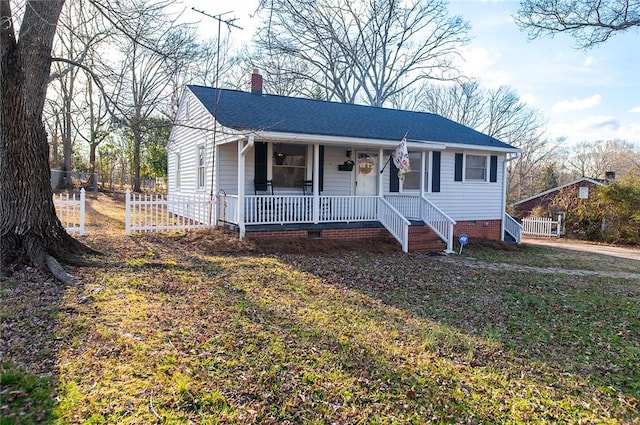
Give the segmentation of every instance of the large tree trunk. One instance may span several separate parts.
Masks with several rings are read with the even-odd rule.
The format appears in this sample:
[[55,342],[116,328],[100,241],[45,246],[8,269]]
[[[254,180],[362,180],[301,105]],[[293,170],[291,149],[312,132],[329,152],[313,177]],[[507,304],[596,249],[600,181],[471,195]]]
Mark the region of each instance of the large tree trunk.
[[18,39],[12,26],[6,23],[11,19],[10,1],[0,0],[0,10],[3,24],[0,30],[0,261],[1,271],[6,275],[14,265],[31,264],[42,270],[49,270],[61,280],[70,281],[54,259],[69,263],[77,261],[84,246],[67,234],[55,213],[50,182],[49,151],[42,115],[45,99],[51,60],[51,49],[56,29],[56,25],[64,0],[27,1]]

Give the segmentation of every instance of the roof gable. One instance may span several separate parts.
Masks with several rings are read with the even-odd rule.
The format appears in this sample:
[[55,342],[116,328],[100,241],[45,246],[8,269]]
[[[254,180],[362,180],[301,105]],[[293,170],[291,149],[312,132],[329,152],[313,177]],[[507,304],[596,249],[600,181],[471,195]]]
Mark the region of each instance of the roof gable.
[[[255,94],[247,92],[190,85],[189,89],[216,119],[223,126],[237,130],[269,131],[276,132],[397,141],[402,139],[407,132],[410,141],[469,145],[480,147],[517,150],[515,147],[436,114],[391,109],[264,94]],[[214,99],[219,96],[217,107]]]
[[524,199],[511,204],[511,206],[516,206],[532,200],[560,190],[570,186],[585,182],[590,183],[596,185],[605,185],[602,181],[585,177],[580,178],[560,186],[544,191]]

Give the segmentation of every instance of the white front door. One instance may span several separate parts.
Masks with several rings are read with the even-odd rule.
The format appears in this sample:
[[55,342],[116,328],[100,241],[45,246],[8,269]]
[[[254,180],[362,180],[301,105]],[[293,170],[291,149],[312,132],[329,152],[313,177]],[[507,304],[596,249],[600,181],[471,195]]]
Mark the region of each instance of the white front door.
[[373,152],[358,151],[356,155],[356,196],[373,196],[377,195],[378,174],[378,154]]

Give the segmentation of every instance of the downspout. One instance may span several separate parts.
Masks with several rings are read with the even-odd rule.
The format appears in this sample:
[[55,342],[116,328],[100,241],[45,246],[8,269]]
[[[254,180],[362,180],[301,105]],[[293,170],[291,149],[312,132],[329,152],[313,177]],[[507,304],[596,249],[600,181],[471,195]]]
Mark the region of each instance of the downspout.
[[246,234],[245,219],[245,170],[246,154],[250,148],[254,145],[254,135],[249,135],[247,145],[243,146],[243,142],[241,138],[238,142],[238,206],[237,204],[238,212],[238,218],[239,236],[242,240]]

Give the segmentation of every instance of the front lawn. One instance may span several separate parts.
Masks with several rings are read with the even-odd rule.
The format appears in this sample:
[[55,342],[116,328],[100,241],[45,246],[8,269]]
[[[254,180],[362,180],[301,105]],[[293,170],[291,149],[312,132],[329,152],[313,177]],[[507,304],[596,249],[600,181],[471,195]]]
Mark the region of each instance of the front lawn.
[[[36,378],[29,388],[50,388],[45,414],[14,404],[35,397],[20,378],[2,388],[2,423],[21,423],[19,413],[46,423],[195,423],[204,424],[227,423],[354,423],[640,423],[637,411],[640,398],[640,280],[553,273],[465,266],[465,258],[382,252],[363,253],[339,247],[316,254],[259,254],[243,247],[243,254],[219,253],[234,250],[196,242],[199,237],[145,236],[109,240],[103,267],[75,270],[82,282],[75,287],[42,290],[42,277],[31,270],[0,282],[0,298],[4,337],[0,345],[4,372]],[[42,366],[42,358],[52,359],[49,367]],[[6,400],[12,390],[13,402]]]

